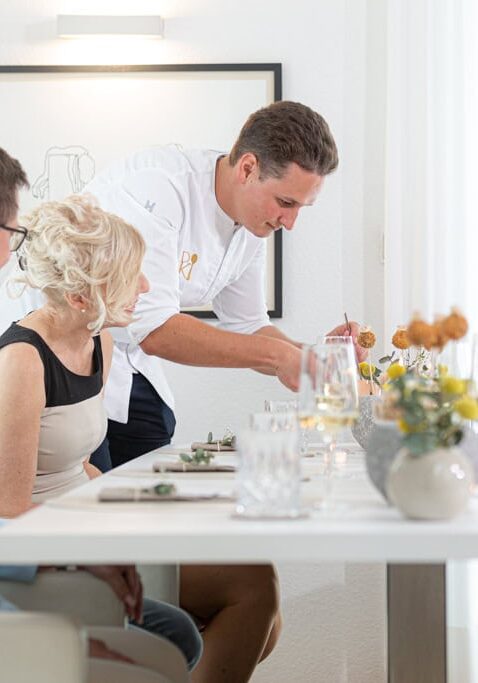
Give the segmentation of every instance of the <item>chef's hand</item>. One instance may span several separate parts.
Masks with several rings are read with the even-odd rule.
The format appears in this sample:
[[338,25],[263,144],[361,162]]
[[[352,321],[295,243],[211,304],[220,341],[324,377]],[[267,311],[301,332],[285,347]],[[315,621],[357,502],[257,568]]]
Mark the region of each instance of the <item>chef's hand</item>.
[[359,363],[366,360],[367,356],[368,350],[363,348],[357,343],[357,339],[359,334],[360,328],[359,323],[351,321],[350,323],[350,332],[349,327],[345,324],[339,325],[329,332],[326,336],[344,336],[346,337],[351,336],[353,341],[357,362]]
[[301,349],[283,341],[281,351],[276,368],[276,374],[281,383],[289,389],[295,392],[299,390],[301,363]]

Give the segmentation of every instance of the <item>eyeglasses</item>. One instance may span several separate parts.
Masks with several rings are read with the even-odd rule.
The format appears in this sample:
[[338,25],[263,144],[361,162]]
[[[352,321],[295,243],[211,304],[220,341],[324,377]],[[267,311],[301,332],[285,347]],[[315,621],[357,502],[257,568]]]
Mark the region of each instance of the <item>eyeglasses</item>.
[[15,228],[0,224],[0,229],[3,229],[11,233],[9,242],[10,252],[16,252],[20,248],[26,238],[28,234],[28,230],[24,227],[19,227]]

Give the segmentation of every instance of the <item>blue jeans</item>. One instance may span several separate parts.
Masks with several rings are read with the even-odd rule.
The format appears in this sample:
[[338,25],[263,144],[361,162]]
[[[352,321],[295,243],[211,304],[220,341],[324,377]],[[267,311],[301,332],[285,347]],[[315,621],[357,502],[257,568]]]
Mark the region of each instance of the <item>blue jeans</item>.
[[201,657],[203,646],[202,638],[196,626],[190,616],[179,608],[166,603],[145,598],[143,602],[143,624],[138,624],[131,622],[134,626],[144,629],[150,633],[164,637],[176,645],[185,656],[189,670],[193,669]]
[[90,457],[90,462],[103,472],[107,471],[159,447],[169,444],[174,433],[176,423],[173,411],[169,407],[162,399],[148,380],[142,374],[134,374],[129,406],[128,420],[126,424],[120,423],[113,420],[108,420],[108,427],[107,438]]

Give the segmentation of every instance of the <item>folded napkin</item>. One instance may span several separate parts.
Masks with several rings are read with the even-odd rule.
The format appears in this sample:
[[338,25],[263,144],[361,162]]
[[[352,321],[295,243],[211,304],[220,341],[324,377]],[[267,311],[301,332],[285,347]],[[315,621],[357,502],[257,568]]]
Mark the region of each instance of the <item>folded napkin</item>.
[[102,502],[175,502],[213,501],[214,500],[227,501],[231,501],[234,497],[218,493],[179,494],[175,488],[171,493],[166,495],[157,493],[157,487],[105,487],[100,490],[98,496],[98,500]]
[[191,445],[191,450],[194,451],[200,448],[206,451],[223,452],[227,451],[232,452],[236,450],[234,447],[222,444],[218,439],[217,441],[207,442],[193,442]]
[[232,465],[221,465],[211,464],[211,463],[202,465],[186,463],[173,463],[157,462],[153,464],[153,470],[160,472],[172,472],[176,473],[187,472],[232,472],[236,471],[236,467]]

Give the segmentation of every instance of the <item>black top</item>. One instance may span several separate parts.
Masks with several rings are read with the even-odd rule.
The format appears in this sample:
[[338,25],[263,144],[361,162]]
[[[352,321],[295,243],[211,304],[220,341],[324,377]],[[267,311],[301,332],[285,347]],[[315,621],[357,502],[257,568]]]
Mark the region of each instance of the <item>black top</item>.
[[78,375],[66,368],[38,333],[28,328],[13,323],[0,337],[0,349],[14,343],[28,343],[36,348],[44,365],[44,374],[46,401],[46,407],[61,406],[75,404],[95,396],[101,392],[103,385],[103,358],[100,335],[93,337],[94,347],[92,356],[93,364],[93,374],[89,376]]

